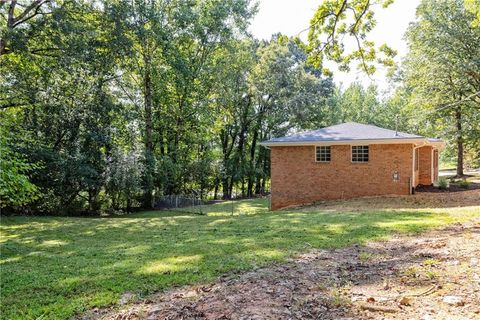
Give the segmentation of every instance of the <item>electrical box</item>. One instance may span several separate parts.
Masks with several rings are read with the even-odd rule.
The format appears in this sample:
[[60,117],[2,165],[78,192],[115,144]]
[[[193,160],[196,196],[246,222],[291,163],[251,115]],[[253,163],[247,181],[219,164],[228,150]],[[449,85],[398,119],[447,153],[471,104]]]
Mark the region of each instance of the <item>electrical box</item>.
[[400,175],[398,171],[394,171],[393,174],[393,180],[394,182],[398,182],[400,179]]

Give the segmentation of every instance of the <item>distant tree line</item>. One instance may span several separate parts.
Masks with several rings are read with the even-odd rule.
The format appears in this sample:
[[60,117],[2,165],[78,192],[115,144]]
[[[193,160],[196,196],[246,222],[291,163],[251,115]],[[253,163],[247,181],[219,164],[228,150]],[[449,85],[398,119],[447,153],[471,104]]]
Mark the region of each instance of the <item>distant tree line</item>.
[[[9,1],[0,3],[1,22],[0,39],[0,195],[3,212],[46,214],[86,214],[140,208],[152,208],[162,195],[183,194],[204,198],[252,197],[269,191],[270,152],[258,144],[263,140],[304,129],[312,129],[347,121],[356,121],[428,134],[447,134],[454,129],[449,119],[436,116],[420,121],[416,115],[419,98],[436,84],[426,81],[416,83],[422,70],[409,63],[423,53],[413,48],[408,61],[395,73],[399,84],[395,92],[383,98],[375,86],[364,87],[356,82],[346,88],[336,86],[320,65],[310,62],[309,47],[298,39],[275,34],[270,41],[258,41],[248,34],[247,27],[256,9],[250,0],[157,0],[37,1]],[[472,107],[462,106],[462,141],[468,154],[478,155],[478,127],[467,124],[478,118],[478,103],[469,101]],[[470,51],[465,48],[465,59],[478,58],[478,46]],[[412,36],[411,40],[434,46],[434,42]],[[447,90],[437,101],[453,96]],[[472,88],[477,85],[477,75],[472,76]],[[413,25],[409,34],[416,32]]]

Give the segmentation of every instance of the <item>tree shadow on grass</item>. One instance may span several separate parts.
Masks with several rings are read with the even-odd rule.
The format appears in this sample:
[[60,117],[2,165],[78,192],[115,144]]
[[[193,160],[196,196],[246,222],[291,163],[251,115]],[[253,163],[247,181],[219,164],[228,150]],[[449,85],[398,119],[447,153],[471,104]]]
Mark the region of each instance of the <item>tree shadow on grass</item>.
[[292,212],[280,212],[241,216],[175,216],[148,218],[100,219],[72,218],[28,218],[24,217],[6,218],[2,220],[1,268],[2,288],[1,312],[7,318],[35,318],[43,315],[49,318],[66,318],[94,307],[117,303],[122,293],[129,292],[142,296],[174,286],[190,283],[213,281],[219,275],[229,272],[238,272],[280,261],[296,253],[316,248],[322,249],[339,248],[385,237],[395,232],[417,232],[451,222],[449,215],[432,212],[404,211],[398,212],[387,211],[371,213],[347,213],[335,214]]

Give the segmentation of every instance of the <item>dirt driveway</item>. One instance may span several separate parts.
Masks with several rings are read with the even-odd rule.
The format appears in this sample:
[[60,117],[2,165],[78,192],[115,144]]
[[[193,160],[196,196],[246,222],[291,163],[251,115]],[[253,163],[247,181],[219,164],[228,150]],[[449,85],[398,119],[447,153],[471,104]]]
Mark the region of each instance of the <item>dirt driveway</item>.
[[[354,246],[337,250],[315,250],[284,263],[238,275],[228,275],[207,286],[189,286],[160,293],[134,305],[121,312],[95,311],[89,317],[107,319],[425,319],[480,319],[480,219],[461,225],[454,225],[442,230],[431,231],[417,236],[395,236],[389,241],[370,243],[364,246]],[[361,199],[351,202],[324,203],[325,209],[336,210],[345,210],[347,206],[377,209],[381,207],[397,208],[397,204],[425,207],[434,206],[457,206],[480,205],[480,190],[471,190],[458,195],[419,194],[409,197],[396,197],[387,201],[375,201],[371,199]]]

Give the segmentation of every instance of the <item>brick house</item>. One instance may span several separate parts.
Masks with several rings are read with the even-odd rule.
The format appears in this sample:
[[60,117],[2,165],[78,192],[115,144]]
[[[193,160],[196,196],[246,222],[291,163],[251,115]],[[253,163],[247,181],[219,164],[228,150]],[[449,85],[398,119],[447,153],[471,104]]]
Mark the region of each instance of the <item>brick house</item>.
[[418,184],[429,185],[438,180],[438,151],[444,148],[444,141],[437,139],[431,139],[420,136],[357,123],[349,122],[320,129],[273,139],[260,143],[271,150],[271,210],[284,207],[311,203],[318,200],[349,198],[390,194],[409,195]]

